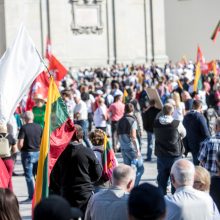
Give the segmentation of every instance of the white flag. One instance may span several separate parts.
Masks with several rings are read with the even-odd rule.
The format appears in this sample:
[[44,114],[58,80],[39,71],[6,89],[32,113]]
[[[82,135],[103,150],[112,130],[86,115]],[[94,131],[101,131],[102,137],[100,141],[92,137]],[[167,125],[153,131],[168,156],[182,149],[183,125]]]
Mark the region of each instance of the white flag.
[[11,48],[8,48],[0,60],[0,122],[7,123],[14,112],[18,104],[27,91],[31,84],[37,76],[43,70],[42,59],[37,51],[33,42],[23,25],[22,24],[14,42],[13,43]]

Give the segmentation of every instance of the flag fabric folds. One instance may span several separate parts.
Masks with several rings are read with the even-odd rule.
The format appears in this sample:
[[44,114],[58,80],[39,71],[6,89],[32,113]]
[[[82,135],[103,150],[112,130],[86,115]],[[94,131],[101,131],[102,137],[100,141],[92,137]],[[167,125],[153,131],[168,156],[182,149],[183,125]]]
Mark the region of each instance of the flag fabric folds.
[[4,163],[0,157],[0,188],[8,188],[9,178],[10,178],[7,170]]
[[124,88],[123,97],[123,103],[126,103],[126,100],[128,96],[127,90],[125,89]]
[[211,41],[212,39],[214,43],[215,42],[219,31],[220,31],[220,21],[219,21],[211,37]]
[[195,75],[194,82],[194,88],[193,86],[195,93],[197,90],[199,81],[201,74],[200,64],[199,61],[196,65]]
[[13,114],[18,104],[24,95],[28,90],[31,84],[37,76],[43,70],[42,59],[37,51],[33,42],[23,25],[22,25],[19,30],[15,40],[10,48],[8,48],[2,57],[0,61],[0,119],[3,123],[7,123],[10,118]]
[[110,144],[106,134],[105,133],[104,142],[104,150],[102,156],[103,173],[102,175],[105,180],[110,180],[110,182],[112,181],[111,179],[113,171],[113,170],[118,164],[117,159],[116,159],[114,151],[111,145]]
[[62,99],[59,92],[54,79],[50,76],[50,83],[48,93],[48,97],[46,106],[45,119],[45,123],[41,142],[39,159],[35,190],[35,193],[33,201],[33,206],[39,202],[43,198],[47,197],[49,192],[49,175],[51,170],[57,159],[70,141],[74,132],[74,128],[73,123],[69,118],[69,116],[65,104]]
[[51,56],[49,60],[49,69],[51,73],[54,77],[56,81],[60,81],[64,78],[67,73],[67,69],[58,61],[54,55],[51,55]]

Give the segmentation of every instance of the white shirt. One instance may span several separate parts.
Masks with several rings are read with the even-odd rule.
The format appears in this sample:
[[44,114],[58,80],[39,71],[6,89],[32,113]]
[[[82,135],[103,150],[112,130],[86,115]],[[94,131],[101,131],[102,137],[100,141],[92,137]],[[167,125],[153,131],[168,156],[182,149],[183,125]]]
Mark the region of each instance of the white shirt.
[[180,102],[180,106],[179,107],[175,107],[173,114],[173,117],[174,119],[182,122],[183,120],[183,116],[184,118],[183,112],[185,108],[185,104],[182,102]]
[[105,105],[102,105],[98,107],[94,113],[94,121],[95,127],[106,127],[107,125],[106,121],[104,117],[106,114],[107,113],[107,109]]
[[78,104],[75,105],[74,111],[74,115],[77,113],[79,113],[79,117],[77,118],[73,118],[76,120],[87,120],[88,118],[88,112],[86,103],[84,101],[80,100]]
[[[182,213],[182,218],[180,219],[187,220],[207,220],[220,219],[220,216],[217,208],[214,202],[208,193],[200,191],[195,189],[191,186],[184,186],[186,187],[182,187],[178,188],[174,194],[170,196],[166,196],[165,198],[177,204],[181,209]],[[167,208],[167,220],[170,220],[169,213],[172,213],[173,210],[169,210],[169,205]]]

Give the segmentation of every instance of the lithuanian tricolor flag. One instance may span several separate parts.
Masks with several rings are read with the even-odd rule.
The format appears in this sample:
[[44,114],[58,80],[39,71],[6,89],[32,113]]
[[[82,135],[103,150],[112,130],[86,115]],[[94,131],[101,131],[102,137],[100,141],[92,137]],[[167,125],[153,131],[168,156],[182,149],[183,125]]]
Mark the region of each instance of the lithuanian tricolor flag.
[[114,151],[111,145],[110,144],[106,134],[105,133],[104,142],[104,150],[102,156],[103,173],[102,175],[107,182],[108,179],[111,183],[112,179],[111,178],[112,176],[113,170],[118,164],[117,159],[116,159]]
[[44,118],[45,123],[41,143],[40,150],[40,154],[38,163],[38,167],[36,180],[35,193],[32,204],[33,204],[33,208],[37,203],[39,203],[42,198],[48,197],[49,191],[49,175],[57,159],[70,141],[74,132],[74,127],[72,122],[69,117],[65,104],[62,99],[59,92],[54,80],[51,76],[49,86],[47,103],[46,105],[45,120]]

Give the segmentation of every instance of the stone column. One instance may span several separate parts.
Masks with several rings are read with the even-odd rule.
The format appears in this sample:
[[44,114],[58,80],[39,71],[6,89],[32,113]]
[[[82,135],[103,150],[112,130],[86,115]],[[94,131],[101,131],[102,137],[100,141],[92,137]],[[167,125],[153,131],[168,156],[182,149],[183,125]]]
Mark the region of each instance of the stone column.
[[113,19],[113,0],[106,0],[106,29],[107,35],[106,33],[107,39],[107,63],[110,64],[114,64],[115,60],[114,43],[114,36]]
[[144,7],[145,23],[145,37],[146,53],[146,61],[147,63],[151,63],[152,59],[153,59],[153,55],[152,50],[153,50],[152,43],[152,35],[151,18],[151,13],[150,0],[144,0]]
[[165,15],[164,0],[152,0],[152,9],[153,27],[153,36],[154,56],[154,60],[158,65],[163,64],[168,61],[168,58],[166,54],[166,50],[165,31]]

